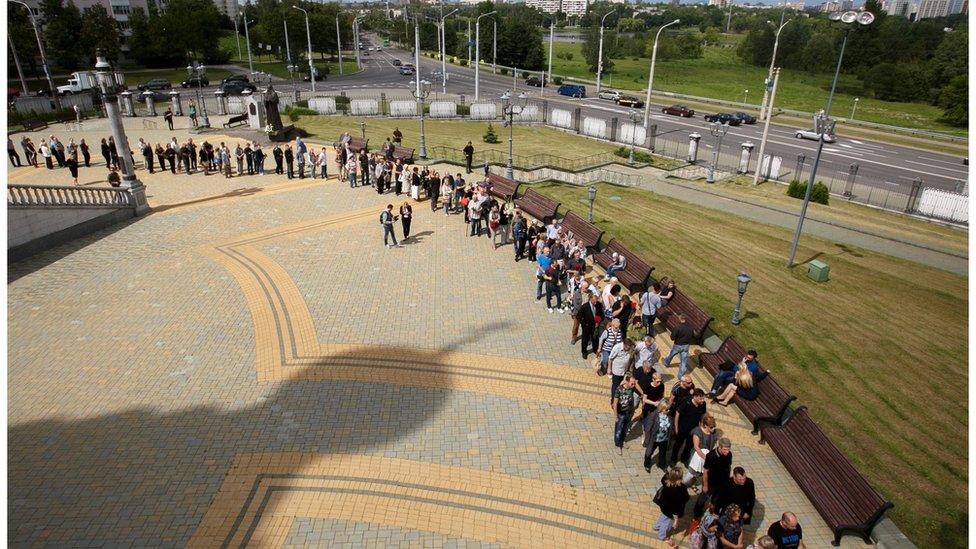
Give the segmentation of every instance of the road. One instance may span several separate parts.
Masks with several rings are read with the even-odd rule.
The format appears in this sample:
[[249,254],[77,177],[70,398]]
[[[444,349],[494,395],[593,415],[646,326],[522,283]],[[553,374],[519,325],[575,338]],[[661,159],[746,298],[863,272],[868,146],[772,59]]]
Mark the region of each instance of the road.
[[[818,179],[846,179],[851,163],[859,164],[858,183],[908,195],[914,178],[921,178],[925,186],[953,190],[962,182],[968,180],[968,168],[961,157],[862,139],[858,140],[838,136],[837,143],[825,145],[818,173]],[[412,77],[400,75],[393,63],[396,58],[404,62],[414,62],[410,52],[391,47],[363,56],[364,70],[349,76],[332,76],[326,81],[316,83],[317,90],[344,90],[374,88],[393,88],[408,91]],[[622,123],[628,120],[628,110],[609,101],[596,98],[575,99],[557,95],[553,85],[544,90],[526,86],[519,80],[492,74],[482,66],[479,89],[481,98],[496,98],[515,86],[532,97],[546,99],[550,104],[570,109],[580,107],[583,115],[608,120],[616,116]],[[805,178],[816,153],[817,142],[794,138],[795,128],[772,123],[770,127],[766,153],[783,157],[783,170],[792,170],[798,154],[806,155]],[[652,106],[651,123],[657,125],[659,137],[687,142],[689,133],[696,132],[702,135],[700,158],[710,157],[714,139],[700,113],[689,119],[665,115]],[[723,152],[738,151],[741,143],[749,141],[755,144],[754,159],[758,156],[758,145],[761,138],[762,124],[731,127],[723,142]],[[447,93],[465,94],[467,100],[474,100],[474,68],[448,65]],[[439,61],[421,56],[419,73],[434,84],[433,91],[442,91],[439,73],[441,66]],[[595,87],[590,86],[587,91],[595,96]]]

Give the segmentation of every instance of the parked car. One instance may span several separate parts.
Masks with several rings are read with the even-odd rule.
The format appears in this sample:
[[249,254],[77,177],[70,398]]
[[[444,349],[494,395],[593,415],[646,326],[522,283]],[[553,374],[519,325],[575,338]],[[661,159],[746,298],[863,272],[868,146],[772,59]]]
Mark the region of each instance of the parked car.
[[704,118],[706,122],[717,122],[721,124],[727,124],[731,126],[739,126],[742,122],[739,118],[729,113],[715,113],[717,114],[705,115]]
[[756,124],[756,117],[744,112],[739,111],[731,114],[740,119],[742,123],[749,124]]
[[394,59],[391,63],[395,66],[401,66],[402,64],[401,60],[397,59]]
[[613,90],[604,89],[599,92],[598,97],[601,99],[605,99],[614,101],[618,101],[622,96],[621,92]]
[[399,67],[399,72],[401,75],[410,76],[415,74],[416,70],[412,64],[404,64]]
[[617,104],[621,106],[635,108],[641,108],[645,105],[644,101],[634,96],[624,95],[617,100]]
[[221,84],[225,84],[231,82],[236,82],[234,81],[248,83],[249,81],[247,74],[233,74],[222,80]]
[[[318,67],[314,67],[315,73],[315,81],[322,81],[327,79],[328,70]],[[311,77],[308,71],[306,70],[303,76],[303,80],[306,82],[311,82]]]
[[578,98],[586,98],[586,90],[585,86],[581,85],[569,84],[563,84],[558,88],[557,93],[561,95],[573,97]]
[[252,84],[237,80],[239,81],[232,81],[222,84],[220,88],[226,96],[235,96],[242,95],[245,89],[252,92],[256,91],[256,87]]
[[170,89],[173,87],[169,81],[162,79],[153,79],[139,85],[138,88],[140,91],[153,90],[153,91],[158,90]]
[[194,76],[189,78],[181,83],[182,88],[201,87],[205,87],[210,85],[208,77],[204,75],[205,76]]
[[662,113],[670,115],[686,117],[694,117],[695,111],[683,105],[673,105],[671,106],[662,108]]
[[[794,134],[796,138],[801,139],[805,139],[817,141],[820,139],[820,134],[812,129],[807,130],[796,130]],[[832,134],[826,133],[824,136],[824,143],[834,143],[836,140],[836,136]]]
[[525,80],[525,84],[529,86],[540,87],[544,87],[545,83],[542,79],[536,76],[531,76]]

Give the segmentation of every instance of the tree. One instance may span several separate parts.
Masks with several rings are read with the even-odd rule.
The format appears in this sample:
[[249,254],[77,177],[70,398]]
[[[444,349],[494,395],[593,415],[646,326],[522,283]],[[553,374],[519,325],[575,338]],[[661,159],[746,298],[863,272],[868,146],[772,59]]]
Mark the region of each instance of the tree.
[[[14,4],[9,4],[7,29],[26,77],[30,75],[39,75],[39,64],[35,60],[38,53],[37,45],[30,21],[25,10],[21,6]],[[12,56],[8,61],[10,64],[8,74],[15,75],[17,70],[12,66],[13,61]]]
[[81,42],[82,18],[80,11],[73,3],[63,4],[61,0],[45,0],[41,5],[41,9],[46,26],[44,36],[48,57],[53,60],[61,67],[66,70],[73,71],[82,66],[82,62],[88,56],[78,47]]
[[[593,73],[597,73],[600,56],[600,30],[598,24],[597,26],[586,29],[582,46],[582,53],[588,68]],[[611,72],[613,67],[613,62],[605,50],[602,57],[603,67],[603,72]],[[613,41],[612,31],[610,32],[604,32],[604,47],[606,47],[606,43]]]
[[876,98],[889,101],[911,101],[916,99],[919,93],[917,74],[921,72],[920,67],[908,65],[901,63],[893,63],[885,62],[874,66],[865,76],[865,89],[872,91]]
[[148,3],[149,14],[142,14],[142,10],[137,9],[129,16],[132,35],[129,40],[130,53],[137,61],[148,66],[160,67],[184,66],[190,61],[200,61],[206,63],[226,63],[227,55],[218,48],[219,33],[214,31],[221,23],[220,13],[210,0],[168,0],[163,6],[162,11],[158,11],[153,1]]
[[806,64],[805,68],[808,72],[815,73],[827,71],[836,59],[834,44],[829,35],[821,34],[814,34],[807,42],[803,50],[802,56],[805,60]]
[[958,127],[968,127],[968,77],[965,73],[954,78],[943,88],[939,98],[939,106],[946,110],[939,120]]
[[531,18],[520,16],[525,12],[536,11],[518,4],[506,5],[507,9],[503,17],[499,16],[498,31],[498,60],[499,64],[530,70],[541,70],[544,66],[544,56],[541,36]]
[[80,43],[81,50],[86,53],[88,60],[93,60],[96,49],[104,49],[109,59],[117,59],[121,50],[120,43],[120,32],[116,22],[102,5],[96,4],[85,10],[82,20],[82,27]]

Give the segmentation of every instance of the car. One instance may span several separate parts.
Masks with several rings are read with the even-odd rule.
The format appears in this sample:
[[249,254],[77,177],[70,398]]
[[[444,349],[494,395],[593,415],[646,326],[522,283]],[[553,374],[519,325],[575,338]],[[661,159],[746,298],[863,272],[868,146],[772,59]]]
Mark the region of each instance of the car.
[[529,86],[540,87],[544,87],[545,84],[543,79],[536,76],[531,76],[525,80],[525,84]]
[[640,99],[634,96],[626,95],[617,100],[617,104],[621,106],[635,108],[640,108],[644,107],[645,103]]
[[209,80],[206,76],[193,76],[182,82],[181,85],[183,88],[200,87],[205,87],[210,85]]
[[[817,141],[820,139],[820,134],[812,129],[807,130],[795,130],[794,136],[799,139],[805,139]],[[826,143],[832,143],[836,142],[836,136],[825,132],[823,141]]]
[[376,51],[382,51],[382,46],[378,46],[380,45],[376,46]]
[[[315,67],[315,81],[322,81],[327,79],[328,70]],[[310,82],[311,78],[310,73],[306,70],[303,76],[303,81]]]
[[729,113],[715,113],[717,114],[705,115],[704,117],[705,121],[714,123],[715,122],[732,126],[739,126],[742,122],[740,119]]
[[409,76],[413,75],[417,72],[412,64],[403,64],[399,69],[399,73],[402,75]]
[[613,90],[605,90],[600,91],[598,95],[599,99],[605,99],[615,101],[619,100],[622,96],[621,92]]
[[220,89],[226,96],[235,96],[242,95],[245,89],[251,92],[257,91],[255,85],[249,83],[236,80],[238,81],[233,81],[227,82],[221,85]]
[[247,74],[233,74],[222,80],[221,84],[226,84],[230,82],[235,82],[235,81],[239,82],[248,83],[249,81]]
[[694,117],[695,111],[683,105],[673,105],[671,106],[662,108],[662,113],[670,115],[686,117]]
[[756,124],[756,117],[744,112],[739,111],[731,114],[740,119],[742,123],[749,124]]
[[154,90],[172,89],[171,83],[164,79],[153,79],[143,83],[138,86],[139,91]]
[[368,51],[376,51],[375,47],[371,46],[369,46],[368,49]]
[[586,90],[585,86],[581,85],[571,84],[563,84],[558,88],[557,93],[561,95],[573,97],[578,98],[586,98]]
[[393,65],[398,67],[402,65],[402,64],[401,60],[397,59],[393,59],[392,63]]

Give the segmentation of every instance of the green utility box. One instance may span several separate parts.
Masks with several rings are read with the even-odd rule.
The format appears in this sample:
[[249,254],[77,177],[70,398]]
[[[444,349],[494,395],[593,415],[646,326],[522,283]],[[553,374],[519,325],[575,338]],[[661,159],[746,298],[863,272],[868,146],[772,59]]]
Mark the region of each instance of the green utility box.
[[824,282],[828,280],[829,276],[829,265],[819,260],[814,260],[809,263],[808,272],[807,274],[810,279],[816,282]]

